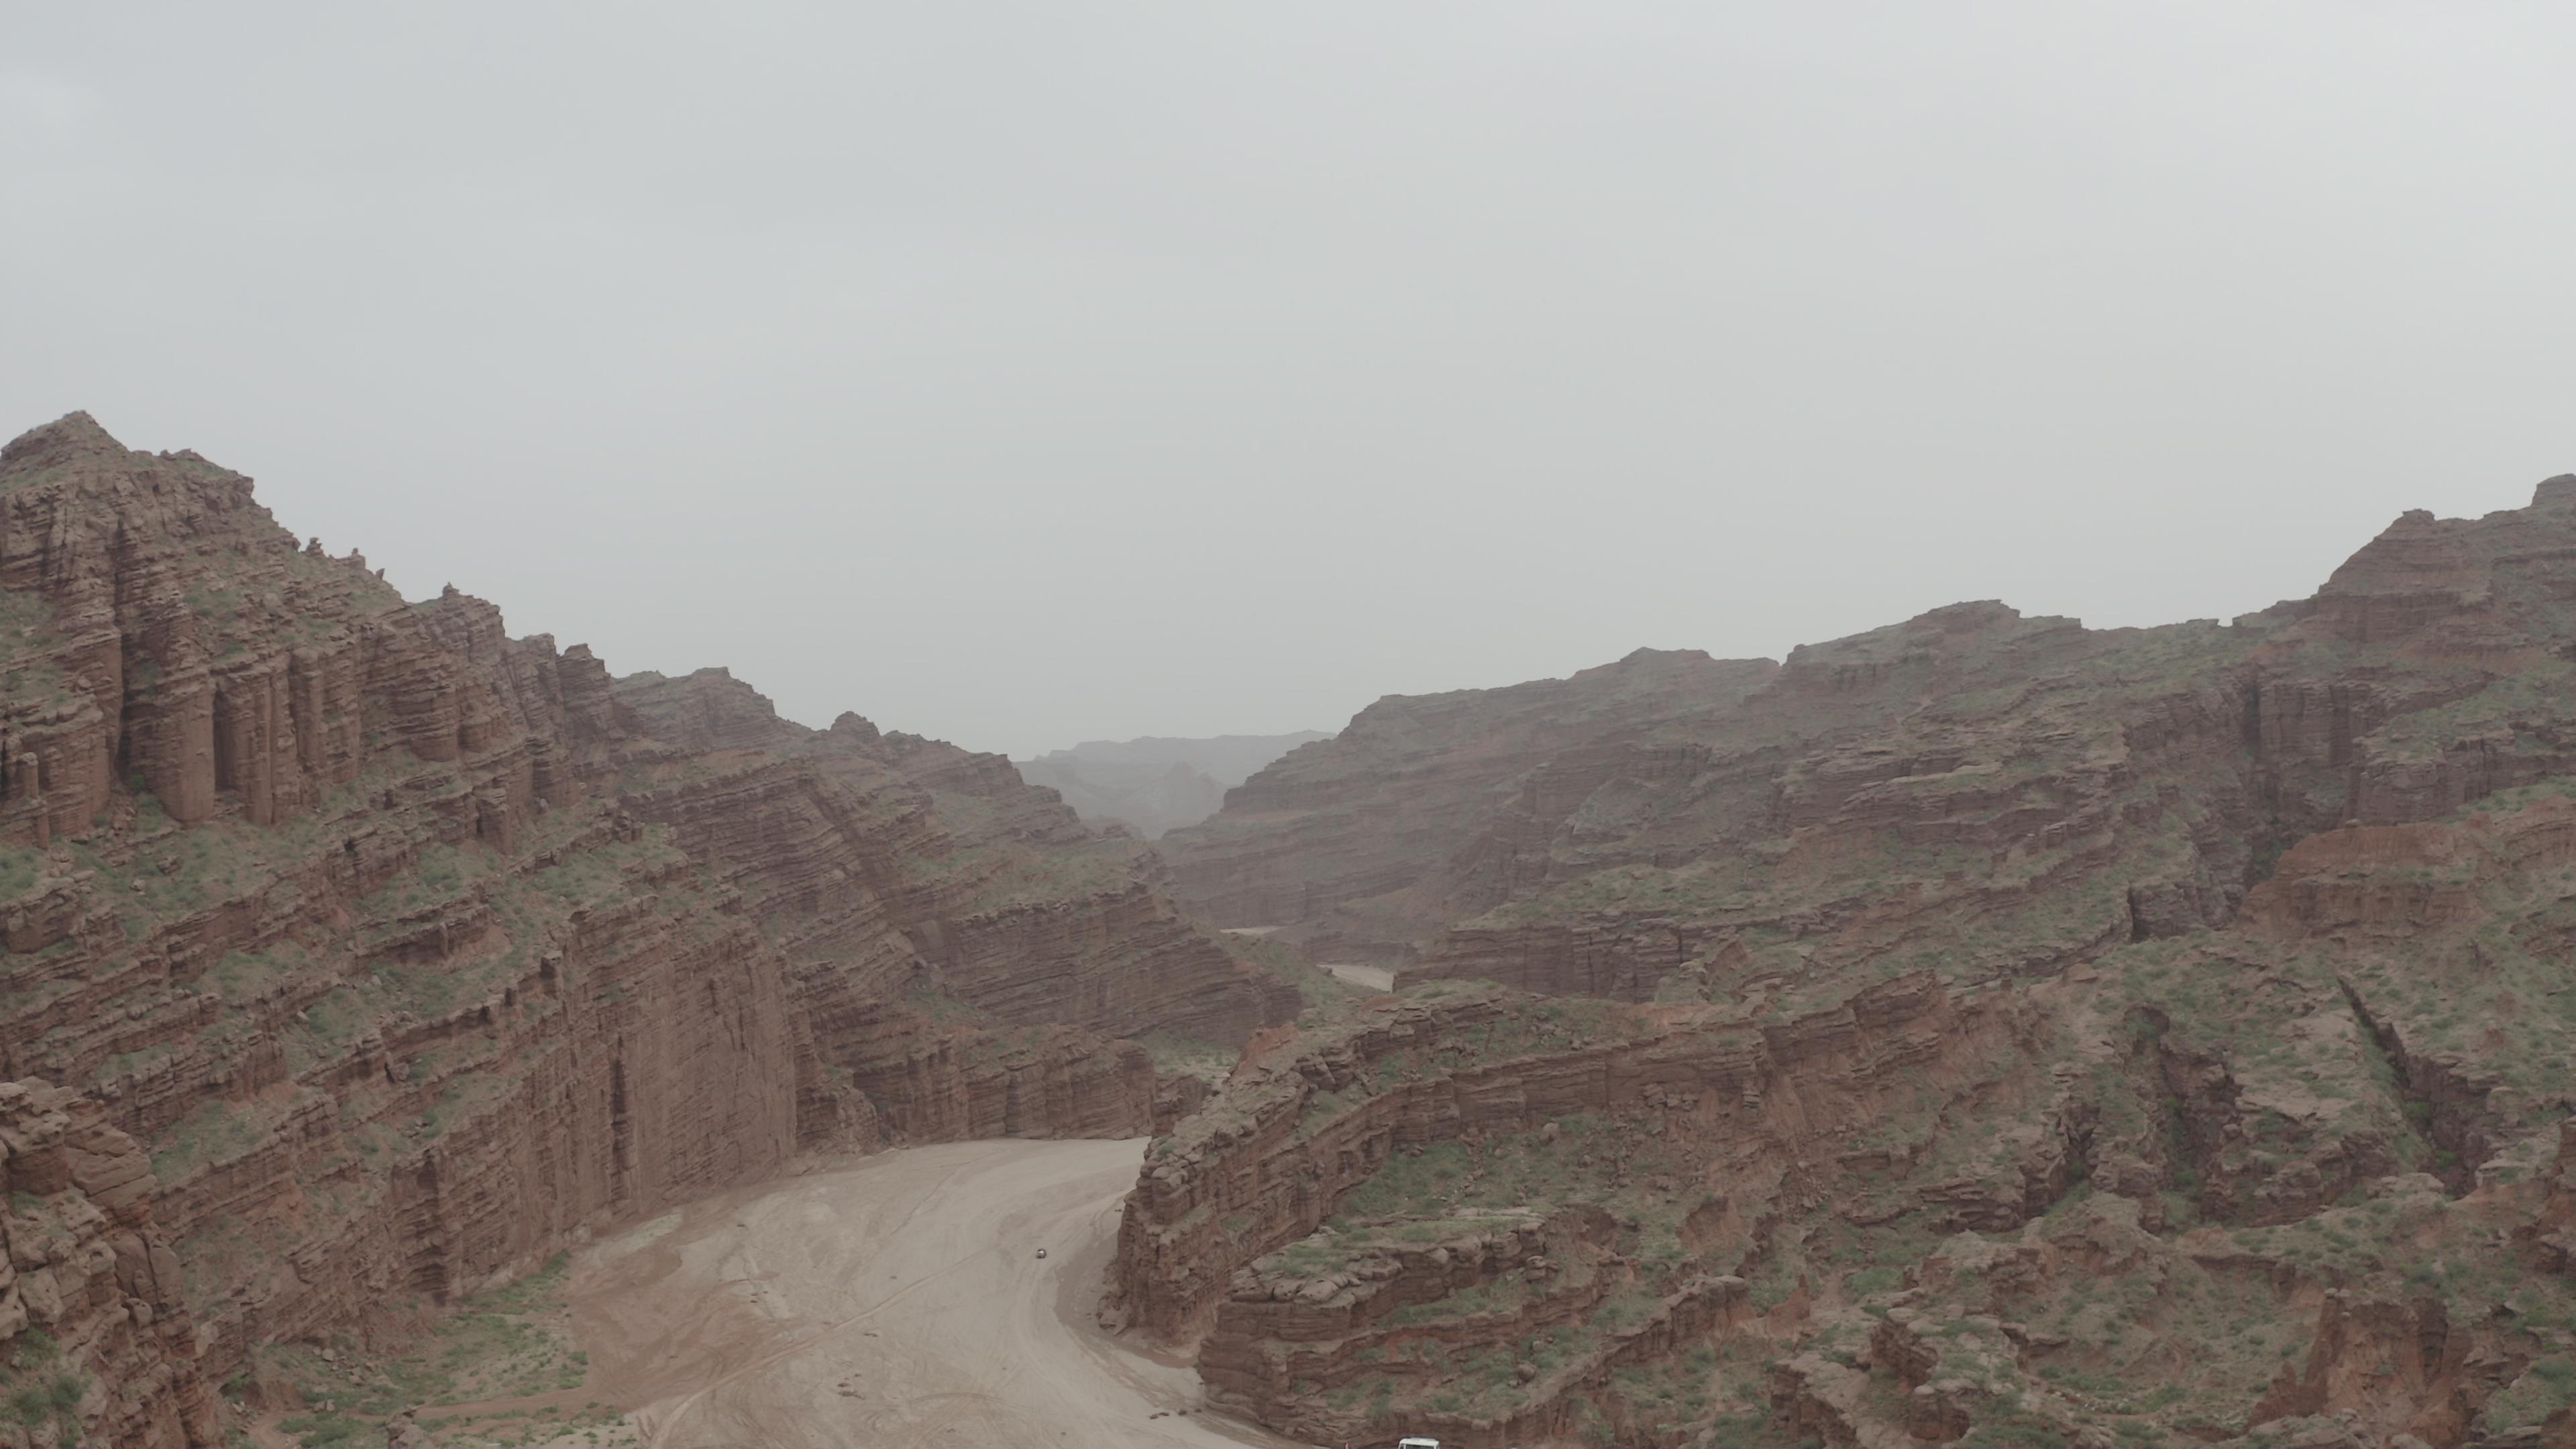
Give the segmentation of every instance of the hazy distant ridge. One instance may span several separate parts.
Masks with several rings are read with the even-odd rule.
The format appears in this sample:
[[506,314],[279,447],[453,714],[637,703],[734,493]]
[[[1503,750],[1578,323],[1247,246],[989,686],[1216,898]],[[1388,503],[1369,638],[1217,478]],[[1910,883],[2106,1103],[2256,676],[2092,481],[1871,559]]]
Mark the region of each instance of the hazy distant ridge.
[[1125,823],[1149,838],[1207,819],[1222,806],[1225,792],[1297,746],[1331,737],[1326,732],[1300,731],[1277,736],[1230,735],[1198,739],[1146,737],[1121,742],[1089,741],[1014,764],[1027,783],[1057,789],[1087,824]]

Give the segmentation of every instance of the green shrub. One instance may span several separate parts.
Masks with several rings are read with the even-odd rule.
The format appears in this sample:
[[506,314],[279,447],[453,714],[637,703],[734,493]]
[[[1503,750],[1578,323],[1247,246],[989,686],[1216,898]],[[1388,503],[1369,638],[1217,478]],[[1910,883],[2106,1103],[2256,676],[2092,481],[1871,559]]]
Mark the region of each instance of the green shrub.
[[1844,1290],[1846,1297],[1857,1299],[1892,1291],[1902,1286],[1903,1274],[1901,1270],[1893,1267],[1875,1267],[1852,1273],[1845,1281]]
[[302,1449],[357,1449],[380,1433],[364,1422],[351,1416],[333,1412],[285,1419],[277,1427],[282,1431],[297,1436]]

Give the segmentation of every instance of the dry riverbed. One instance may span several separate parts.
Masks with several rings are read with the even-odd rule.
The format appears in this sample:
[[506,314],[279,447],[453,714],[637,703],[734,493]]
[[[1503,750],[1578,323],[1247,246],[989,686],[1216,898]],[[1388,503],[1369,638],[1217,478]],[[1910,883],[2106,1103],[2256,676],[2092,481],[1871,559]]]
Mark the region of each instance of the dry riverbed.
[[1319,963],[1320,969],[1347,983],[1380,992],[1393,991],[1394,972],[1391,968],[1354,963],[1327,963]]
[[627,1429],[656,1449],[811,1446],[815,1449],[982,1449],[996,1445],[1095,1449],[1269,1449],[1287,1442],[1202,1413],[1195,1373],[1126,1351],[1091,1324],[1114,1245],[1120,1202],[1136,1178],[1143,1141],[996,1141],[899,1150],[694,1207],[600,1244],[575,1260],[571,1291],[574,1325],[591,1370],[585,1392],[629,1408]]

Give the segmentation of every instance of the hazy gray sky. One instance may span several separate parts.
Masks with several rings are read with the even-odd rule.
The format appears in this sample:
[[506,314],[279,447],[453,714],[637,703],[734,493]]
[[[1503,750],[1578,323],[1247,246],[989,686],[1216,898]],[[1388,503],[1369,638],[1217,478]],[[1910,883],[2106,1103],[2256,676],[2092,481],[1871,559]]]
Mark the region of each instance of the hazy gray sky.
[[727,663],[809,723],[853,707],[885,724],[1022,754],[1091,737],[1332,728],[1373,697],[1558,675],[1648,645],[1767,655],[1975,596],[2112,625],[2231,614],[2303,593],[2400,510],[2519,507],[2537,478],[2576,467],[2576,8],[2554,0],[1532,4],[1528,3],[330,4],[11,5],[0,16],[0,435],[85,407],[131,445],[196,449],[250,474],[287,527],[365,552],[415,598],[449,583],[500,601],[514,630],[592,643],[619,672]]

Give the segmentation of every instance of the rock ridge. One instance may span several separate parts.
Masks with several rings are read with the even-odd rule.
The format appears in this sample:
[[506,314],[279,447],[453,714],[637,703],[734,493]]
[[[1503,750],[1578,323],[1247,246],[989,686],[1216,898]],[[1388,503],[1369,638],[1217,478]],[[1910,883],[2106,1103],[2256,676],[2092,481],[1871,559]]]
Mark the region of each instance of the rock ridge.
[[1002,760],[844,718],[829,732],[796,727],[725,671],[617,681],[587,647],[509,635],[496,606],[456,591],[406,603],[363,559],[296,542],[254,501],[250,480],[189,453],[134,453],[76,414],[0,449],[0,1075],[43,1082],[19,1099],[126,1175],[45,1189],[26,1241],[79,1243],[88,1296],[58,1319],[0,1322],[0,1364],[28,1361],[38,1331],[92,1387],[79,1408],[88,1431],[122,1444],[217,1444],[211,1385],[236,1375],[260,1348],[341,1333],[392,1345],[452,1301],[526,1272],[591,1234],[778,1171],[803,1152],[986,1135],[1144,1133],[1164,1087],[1145,1051],[1117,1036],[1171,1025],[1236,1042],[1297,1009],[1295,992],[1247,968],[1169,907],[1159,866],[1137,842],[1099,839]]

